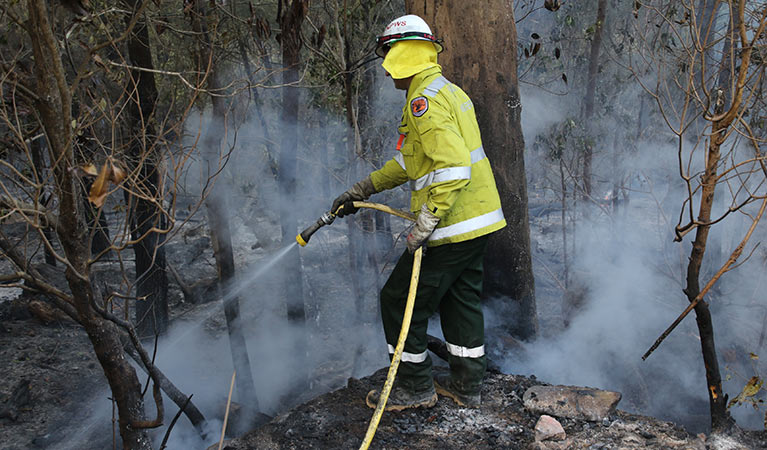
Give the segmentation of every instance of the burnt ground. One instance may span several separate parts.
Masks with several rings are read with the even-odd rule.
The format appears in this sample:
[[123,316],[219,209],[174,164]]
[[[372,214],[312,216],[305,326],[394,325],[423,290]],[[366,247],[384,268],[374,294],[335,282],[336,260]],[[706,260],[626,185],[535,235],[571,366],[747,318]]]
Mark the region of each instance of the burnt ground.
[[[483,402],[479,409],[459,408],[449,399],[441,398],[435,408],[385,413],[370,448],[446,449],[507,449],[530,448],[558,449],[563,448],[614,449],[636,448],[659,449],[743,449],[767,448],[767,433],[740,434],[736,437],[708,437],[704,435],[692,435],[677,425],[649,417],[631,414],[618,410],[610,418],[600,422],[559,418],[568,438],[561,442],[546,441],[536,444],[534,428],[539,416],[528,411],[523,407],[522,396],[527,388],[542,383],[534,378],[489,372],[483,387]],[[358,449],[373,412],[364,402],[366,393],[383,385],[387,369],[381,369],[371,376],[361,379],[350,379],[346,387],[321,396],[276,418],[266,425],[239,438],[226,441],[224,449],[235,450],[258,449]]]
[[[3,369],[3,375],[0,379],[0,450],[15,450],[45,448],[66,440],[71,430],[63,426],[85,418],[84,404],[90,401],[91,394],[102,389],[107,383],[85,332],[70,320],[56,321],[47,326],[31,316],[26,309],[27,300],[23,299],[0,303],[0,364]],[[100,432],[111,445],[111,430],[107,429]]]

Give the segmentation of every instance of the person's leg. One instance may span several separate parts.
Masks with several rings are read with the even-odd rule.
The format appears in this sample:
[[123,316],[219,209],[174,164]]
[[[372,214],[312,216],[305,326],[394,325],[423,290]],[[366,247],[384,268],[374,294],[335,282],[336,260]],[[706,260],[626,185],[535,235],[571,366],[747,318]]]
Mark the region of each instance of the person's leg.
[[[431,370],[432,362],[427,350],[427,334],[428,320],[436,311],[439,299],[443,293],[441,287],[443,275],[440,270],[437,256],[427,252],[427,256],[423,258],[412,319],[397,376],[397,385],[412,392],[419,392],[433,389]],[[406,251],[401,257],[383,288],[380,299],[382,320],[390,357],[393,355],[400,333],[412,273],[413,257]]]
[[486,358],[484,348],[484,321],[480,298],[482,290],[483,262],[487,239],[479,238],[468,242],[475,244],[466,248],[462,261],[463,269],[450,286],[442,299],[440,306],[440,317],[443,333],[449,353],[450,377],[438,385],[449,384],[442,387],[448,390],[454,390],[463,396],[462,403],[470,403],[475,407],[479,402],[479,394],[486,367]]

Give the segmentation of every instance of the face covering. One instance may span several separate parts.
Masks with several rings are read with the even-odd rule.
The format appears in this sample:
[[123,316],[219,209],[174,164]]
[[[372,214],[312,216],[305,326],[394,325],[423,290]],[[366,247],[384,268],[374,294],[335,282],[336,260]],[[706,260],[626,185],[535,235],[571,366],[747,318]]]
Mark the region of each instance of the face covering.
[[382,64],[383,68],[395,79],[400,79],[407,78],[427,69],[437,66],[437,50],[432,42],[423,40],[402,40],[394,43],[386,55]]

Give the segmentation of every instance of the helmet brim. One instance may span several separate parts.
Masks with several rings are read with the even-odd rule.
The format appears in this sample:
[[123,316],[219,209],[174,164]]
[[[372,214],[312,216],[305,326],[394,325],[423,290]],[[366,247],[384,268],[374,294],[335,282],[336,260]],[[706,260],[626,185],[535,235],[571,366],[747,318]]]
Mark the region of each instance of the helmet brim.
[[377,40],[378,44],[375,50],[375,54],[380,58],[384,58],[393,44],[400,41],[409,40],[421,40],[433,43],[438,54],[445,50],[441,40],[434,40],[428,39],[418,36],[413,36],[411,37],[406,37],[386,40],[385,42],[380,42],[383,40],[379,37]]

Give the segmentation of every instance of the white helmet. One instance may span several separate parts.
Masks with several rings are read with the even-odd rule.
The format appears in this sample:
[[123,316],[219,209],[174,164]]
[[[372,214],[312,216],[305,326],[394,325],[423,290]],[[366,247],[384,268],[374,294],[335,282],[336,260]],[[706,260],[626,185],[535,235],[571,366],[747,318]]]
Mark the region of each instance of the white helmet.
[[438,39],[433,35],[429,26],[422,18],[416,15],[405,15],[394,20],[388,24],[384,31],[383,35],[377,37],[376,42],[377,46],[375,51],[376,55],[383,58],[394,43],[403,40],[423,40],[433,42],[438,53],[443,51],[442,41]]

